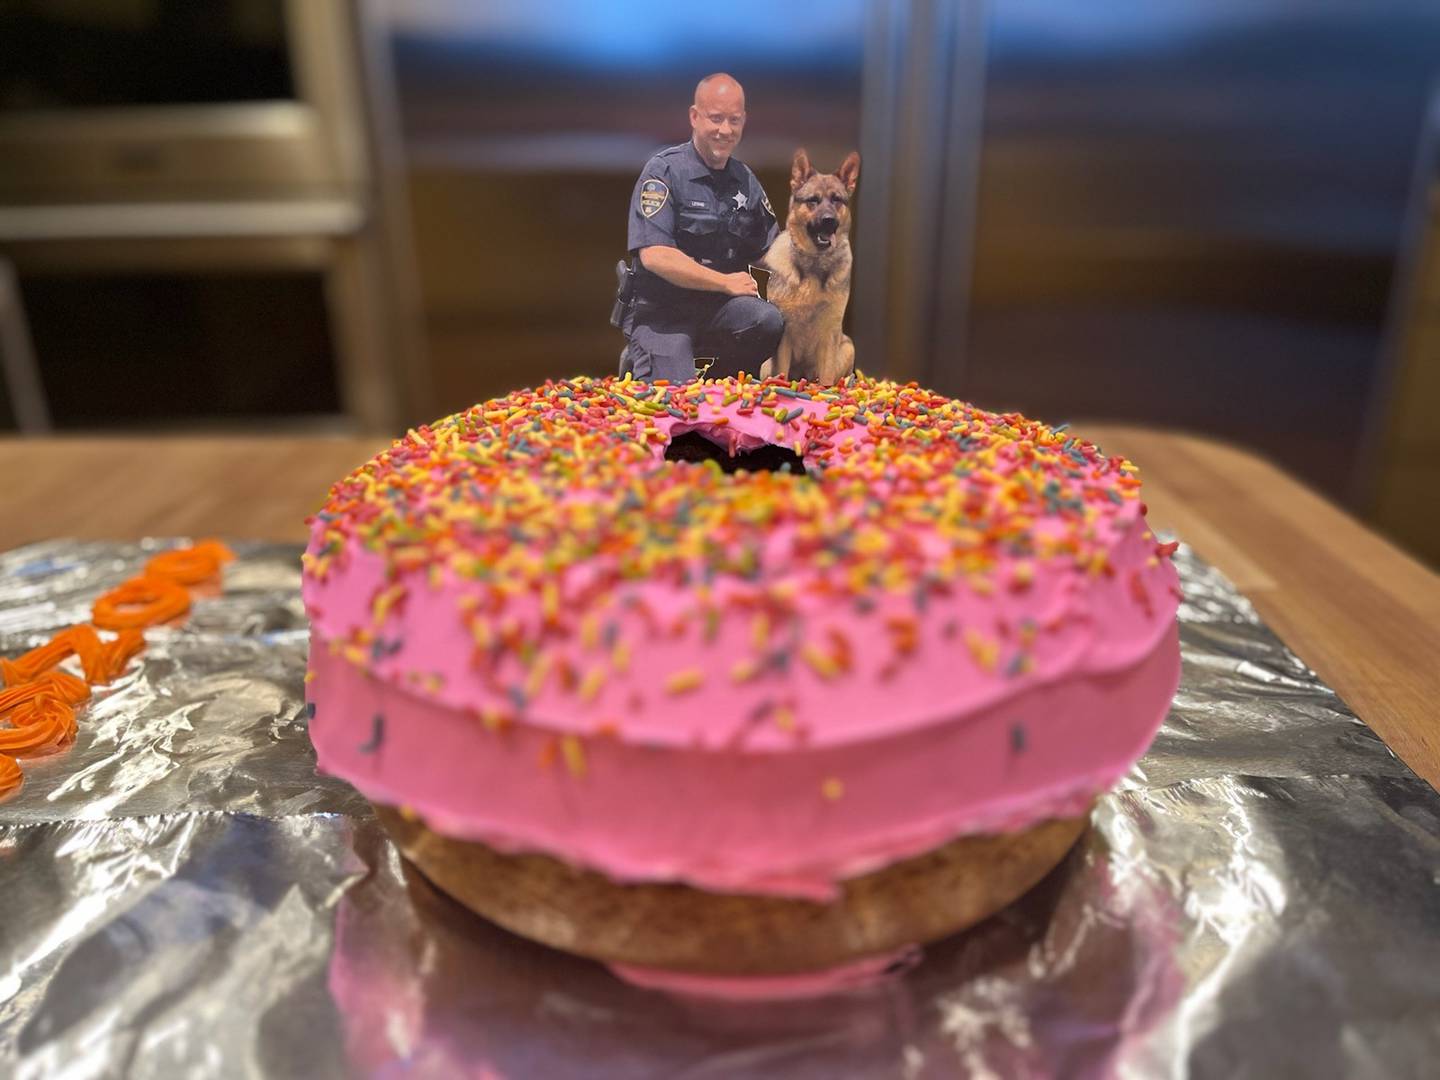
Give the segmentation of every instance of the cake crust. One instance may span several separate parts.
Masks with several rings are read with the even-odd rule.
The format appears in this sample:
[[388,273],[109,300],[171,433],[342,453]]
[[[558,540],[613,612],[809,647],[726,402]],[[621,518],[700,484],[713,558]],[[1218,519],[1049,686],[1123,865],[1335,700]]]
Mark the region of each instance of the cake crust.
[[1160,726],[1180,678],[1175,550],[1148,529],[1136,466],[1064,430],[1012,413],[992,413],[919,387],[854,376],[834,386],[747,377],[675,385],[582,377],[513,393],[412,431],[335,485],[311,524],[301,592],[313,626],[306,707],[319,767],[357,785],[410,862],[447,894],[512,933],[607,963],[618,973],[739,981],[884,970],[894,957],[983,921],[1054,870],[1083,831],[1093,799],[1127,772]]
[[715,893],[673,883],[622,883],[542,854],[502,854],[482,843],[452,839],[431,830],[414,815],[377,803],[376,814],[406,858],[439,888],[466,907],[514,933],[561,950],[609,963],[708,975],[765,976],[819,970],[937,940],[981,922],[1029,890],[1061,862],[1088,825],[1089,814],[1045,821],[1019,833],[966,835],[932,851],[840,883],[838,898],[827,903],[784,897]]

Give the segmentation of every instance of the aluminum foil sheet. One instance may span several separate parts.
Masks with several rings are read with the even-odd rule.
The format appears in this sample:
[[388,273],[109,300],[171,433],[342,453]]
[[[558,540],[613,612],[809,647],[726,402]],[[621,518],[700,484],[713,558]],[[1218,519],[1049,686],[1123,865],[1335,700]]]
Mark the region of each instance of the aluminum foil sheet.
[[[1087,839],[1030,895],[984,925],[928,949],[924,963],[896,982],[845,996],[756,1007],[670,997],[620,984],[604,968],[518,939],[463,911],[405,866],[356,792],[315,772],[302,703],[306,639],[295,546],[238,545],[222,595],[201,599],[182,628],[152,632],[144,661],[82,711],[79,741],[61,757],[29,765],[24,791],[0,806],[0,1075],[15,1077],[609,1077],[1426,1076],[1440,1068],[1440,796],[1395,758],[1331,691],[1279,642],[1223,577],[1182,548],[1184,677],[1164,731],[1118,790],[1099,801]],[[51,542],[0,556],[0,653],[13,656],[87,614],[90,601],[162,546]]]

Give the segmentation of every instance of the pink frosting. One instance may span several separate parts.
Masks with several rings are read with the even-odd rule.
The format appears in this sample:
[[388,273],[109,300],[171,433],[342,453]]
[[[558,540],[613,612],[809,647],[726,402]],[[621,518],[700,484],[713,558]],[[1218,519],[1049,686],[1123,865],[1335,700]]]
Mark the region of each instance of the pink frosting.
[[[727,615],[700,634],[703,611],[696,589],[667,580],[627,580],[592,604],[611,633],[603,643],[578,634],[544,643],[547,658],[580,674],[605,667],[604,684],[583,696],[554,677],[539,681],[513,725],[498,731],[486,725],[528,678],[518,656],[482,671],[460,613],[484,606],[488,586],[442,564],[425,570],[401,570],[354,535],[338,545],[329,521],[315,520],[302,593],[312,621],[312,735],[322,768],[346,778],[373,800],[410,806],[440,832],[510,851],[542,851],[626,881],[680,881],[713,890],[823,898],[835,895],[837,881],[924,851],[969,832],[1017,829],[1049,817],[1076,813],[1141,755],[1164,716],[1178,682],[1177,575],[1146,528],[1140,504],[1128,490],[1088,525],[1088,539],[1105,551],[1104,573],[1086,571],[1067,558],[1035,559],[1000,553],[989,591],[958,585],[924,597],[876,589],[871,609],[809,587],[814,577],[792,524],[762,530],[765,566],[792,568],[763,586],[786,589],[805,637],[774,642],[791,656],[784,673],[743,681],[728,675],[735,660],[752,653],[753,621],[734,601],[754,593],[755,583],[724,575],[713,582],[710,601]],[[740,451],[774,440],[777,421],[710,400],[700,422],[661,415],[649,421],[663,435],[636,457],[636,469],[677,468],[662,462],[666,438],[691,429]],[[800,659],[799,649],[812,640],[848,640],[854,660],[843,678],[828,677]],[[891,656],[887,625],[898,619],[918,626],[918,640],[898,674],[884,670]],[[505,616],[538,637],[543,601],[528,591],[509,597]],[[555,573],[561,602],[583,594],[596,569],[582,560]],[[948,549],[944,537],[916,527],[907,538],[938,565]],[[707,673],[701,689],[667,693],[666,679],[695,667]],[[376,620],[376,597],[399,582],[405,599]],[[840,435],[865,454],[875,435],[862,425]],[[615,639],[634,645],[628,669],[609,664]],[[1064,523],[1040,514],[1033,534],[1061,536]],[[793,406],[818,417],[829,405],[802,398]],[[975,658],[971,632],[993,651],[987,663]],[[596,495],[582,488],[569,497],[582,502]]]
[[[1139,663],[1120,670],[1033,684],[1010,697],[945,722],[861,740],[776,752],[640,744],[610,737],[586,740],[586,775],[575,777],[561,765],[536,766],[549,735],[529,724],[492,734],[463,711],[446,708],[361,672],[318,642],[310,657],[318,694],[311,732],[322,769],[347,778],[372,800],[410,806],[440,833],[485,842],[502,851],[544,851],[624,881],[681,881],[716,891],[762,893],[826,899],[836,894],[835,882],[923,852],[968,832],[1020,829],[1050,817],[1074,815],[1121,776],[1152,738],[1178,683],[1177,626],[1172,622]],[[843,797],[831,800],[819,795],[827,777],[843,778]],[[372,718],[384,716],[384,737],[376,747]],[[1015,730],[1026,732],[1019,750]]]
[[[1109,558],[1115,575],[1095,578],[1037,568],[1033,586],[1020,593],[1004,591],[987,597],[964,589],[928,602],[924,623],[927,636],[899,680],[880,679],[887,649],[865,647],[882,636],[887,618],[914,616],[912,596],[876,593],[874,610],[862,614],[850,603],[803,591],[796,601],[809,627],[837,630],[856,645],[853,677],[827,681],[794,656],[786,682],[796,721],[813,747],[900,733],[1002,702],[1019,689],[1074,674],[1123,670],[1148,655],[1174,618],[1176,573],[1169,561],[1146,567],[1155,545],[1138,513]],[[749,650],[750,620],[728,619],[700,654],[694,632],[671,638],[663,628],[693,613],[694,595],[665,583],[628,582],[625,593],[642,601],[652,618],[616,599],[609,615],[623,639],[639,641],[629,673],[613,673],[593,700],[582,705],[553,678],[526,703],[526,725],[554,732],[593,734],[602,718],[624,716],[624,738],[645,744],[789,750],[796,740],[774,723],[751,723],[755,711],[777,695],[772,680],[733,681],[727,675],[733,661]],[[477,711],[489,706],[505,708],[511,704],[471,662],[475,647],[456,617],[462,597],[479,595],[479,587],[446,571],[439,588],[417,584],[383,636],[401,646],[387,655],[369,657],[368,671],[384,683],[407,685],[432,703]],[[320,640],[341,641],[369,625],[373,598],[388,580],[384,556],[355,546],[343,571],[303,585],[314,633]],[[958,629],[947,639],[944,627],[985,627],[996,640],[1018,647],[1018,628],[1027,620],[1044,629],[1028,649],[1030,668],[1020,679],[1005,673],[1004,658],[989,672],[970,663]],[[661,687],[665,674],[698,665],[710,670],[700,707],[691,698],[667,696]],[[550,648],[582,672],[604,662],[607,653],[574,641]],[[1148,611],[1128,594],[1130,573],[1144,574],[1156,608]],[[524,623],[538,623],[540,600],[528,594],[512,598],[510,605]],[[742,584],[720,580],[713,588],[719,601]],[[526,681],[517,659],[505,683]],[[1010,571],[1014,560],[1004,557],[1000,578]],[[428,688],[424,676],[440,676]],[[643,706],[630,707],[637,694]]]

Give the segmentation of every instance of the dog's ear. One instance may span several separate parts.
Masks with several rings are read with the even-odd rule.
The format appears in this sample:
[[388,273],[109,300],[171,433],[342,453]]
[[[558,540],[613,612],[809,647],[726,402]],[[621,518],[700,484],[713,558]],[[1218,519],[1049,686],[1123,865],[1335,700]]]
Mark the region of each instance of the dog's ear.
[[860,157],[858,152],[852,151],[842,162],[837,174],[849,193],[853,193],[857,185],[860,168]]
[[801,148],[796,150],[793,158],[790,185],[792,193],[805,183],[816,171],[809,160],[805,150]]

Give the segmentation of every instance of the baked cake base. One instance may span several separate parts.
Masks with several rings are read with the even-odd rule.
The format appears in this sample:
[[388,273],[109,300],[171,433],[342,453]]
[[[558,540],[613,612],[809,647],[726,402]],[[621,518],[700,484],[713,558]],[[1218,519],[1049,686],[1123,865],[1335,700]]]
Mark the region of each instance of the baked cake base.
[[431,831],[416,816],[376,803],[376,814],[403,853],[431,882],[465,906],[514,933],[555,948],[604,962],[630,981],[694,993],[712,992],[726,996],[794,996],[850,987],[906,962],[918,947],[977,924],[1021,896],[1059,863],[1086,828],[1089,815],[1046,821],[1016,834],[964,836],[928,853],[840,883],[840,897],[829,903],[780,897],[715,893],[672,883],[617,883],[600,874],[539,854],[502,855],[482,843],[452,839]]

